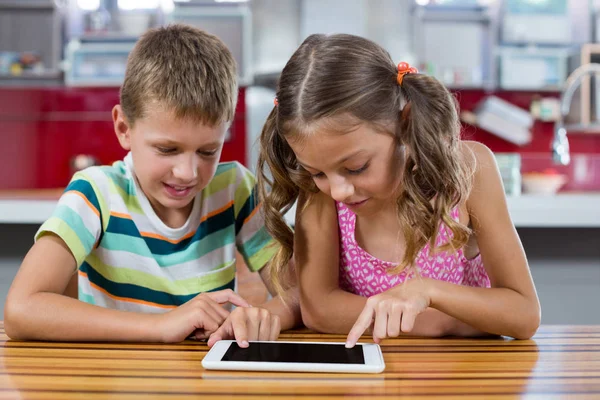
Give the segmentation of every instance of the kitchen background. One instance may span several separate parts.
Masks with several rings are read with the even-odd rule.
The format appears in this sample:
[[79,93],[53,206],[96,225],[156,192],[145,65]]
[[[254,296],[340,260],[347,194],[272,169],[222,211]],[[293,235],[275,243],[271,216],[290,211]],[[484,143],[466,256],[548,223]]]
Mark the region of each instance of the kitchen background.
[[0,320],[6,292],[39,224],[50,215],[58,197],[74,171],[92,164],[114,162],[124,155],[114,136],[109,110],[116,103],[128,52],[145,28],[178,21],[194,24],[221,37],[233,51],[240,68],[240,100],[223,154],[223,160],[237,159],[253,169],[257,159],[255,141],[272,103],[278,74],[297,46],[308,34],[342,32],[365,36],[383,45],[396,61],[407,61],[444,82],[457,95],[466,138],[483,142],[495,152],[503,176],[510,212],[525,247],[542,304],[544,324],[600,324],[600,123],[600,81],[589,73],[589,63],[600,62],[600,3],[583,0],[261,0],[240,1],[102,0],[0,0],[0,306]]

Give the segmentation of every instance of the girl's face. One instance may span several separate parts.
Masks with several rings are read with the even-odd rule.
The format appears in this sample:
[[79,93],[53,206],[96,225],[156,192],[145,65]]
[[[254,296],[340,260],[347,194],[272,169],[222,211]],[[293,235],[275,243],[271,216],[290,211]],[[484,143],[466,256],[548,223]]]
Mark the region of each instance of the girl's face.
[[301,140],[296,140],[292,137],[288,141],[297,158],[299,164],[310,173],[317,187],[336,201],[344,203],[357,214],[362,215],[373,214],[395,203],[398,193],[405,156],[391,134],[379,132],[364,122],[354,129],[344,133],[321,130],[303,136]]

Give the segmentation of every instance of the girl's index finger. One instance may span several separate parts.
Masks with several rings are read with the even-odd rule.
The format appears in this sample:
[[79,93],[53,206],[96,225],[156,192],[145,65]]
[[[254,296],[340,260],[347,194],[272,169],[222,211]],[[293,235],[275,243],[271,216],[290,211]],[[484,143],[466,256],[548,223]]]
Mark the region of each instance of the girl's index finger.
[[248,336],[248,332],[247,321],[245,313],[233,313],[229,319],[234,338],[238,344],[239,347],[244,348],[249,347]]
[[367,304],[359,316],[357,320],[352,328],[348,334],[345,347],[350,348],[354,347],[357,342],[363,334],[369,327],[372,323],[374,315],[374,310],[371,306]]

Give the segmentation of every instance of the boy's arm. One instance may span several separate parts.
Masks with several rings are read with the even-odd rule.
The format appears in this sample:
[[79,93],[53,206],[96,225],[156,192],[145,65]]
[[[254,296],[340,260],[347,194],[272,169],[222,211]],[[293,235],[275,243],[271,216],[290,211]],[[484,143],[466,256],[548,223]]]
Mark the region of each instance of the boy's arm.
[[73,341],[79,340],[102,341],[161,341],[157,330],[152,328],[157,316],[112,310],[84,303],[63,294],[77,267],[75,259],[63,240],[52,234],[47,234],[38,239],[26,256],[10,288],[6,301],[4,313],[6,334],[13,339],[30,340]]
[[76,268],[76,262],[67,246],[59,237],[52,234],[47,234],[38,239],[26,256],[8,294],[4,312],[6,333],[10,338],[26,340],[73,341],[180,342],[192,334],[197,338],[205,338],[212,332],[216,331],[229,314],[220,304],[229,303],[244,307],[249,305],[231,290],[225,290],[201,294],[182,305],[164,314],[150,314],[120,311],[88,304],[63,294]]

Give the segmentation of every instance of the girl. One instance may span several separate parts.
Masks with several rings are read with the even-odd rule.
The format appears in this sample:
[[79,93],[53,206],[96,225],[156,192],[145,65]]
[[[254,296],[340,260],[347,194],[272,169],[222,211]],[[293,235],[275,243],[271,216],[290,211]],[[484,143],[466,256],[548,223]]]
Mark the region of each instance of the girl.
[[[509,216],[500,177],[492,152],[482,144],[460,140],[460,126],[455,99],[437,79],[419,74],[405,63],[395,65],[386,51],[369,40],[348,34],[309,36],[286,64],[281,76],[274,107],[261,134],[261,146],[259,183],[268,230],[282,246],[273,263],[274,280],[285,268],[294,250],[299,280],[302,319],[308,327],[322,332],[348,334],[347,346],[351,347],[371,325],[374,341],[406,333],[426,336],[496,334],[522,339],[531,338],[540,324],[540,307],[523,248]],[[281,216],[298,200],[295,233],[285,224]]]

